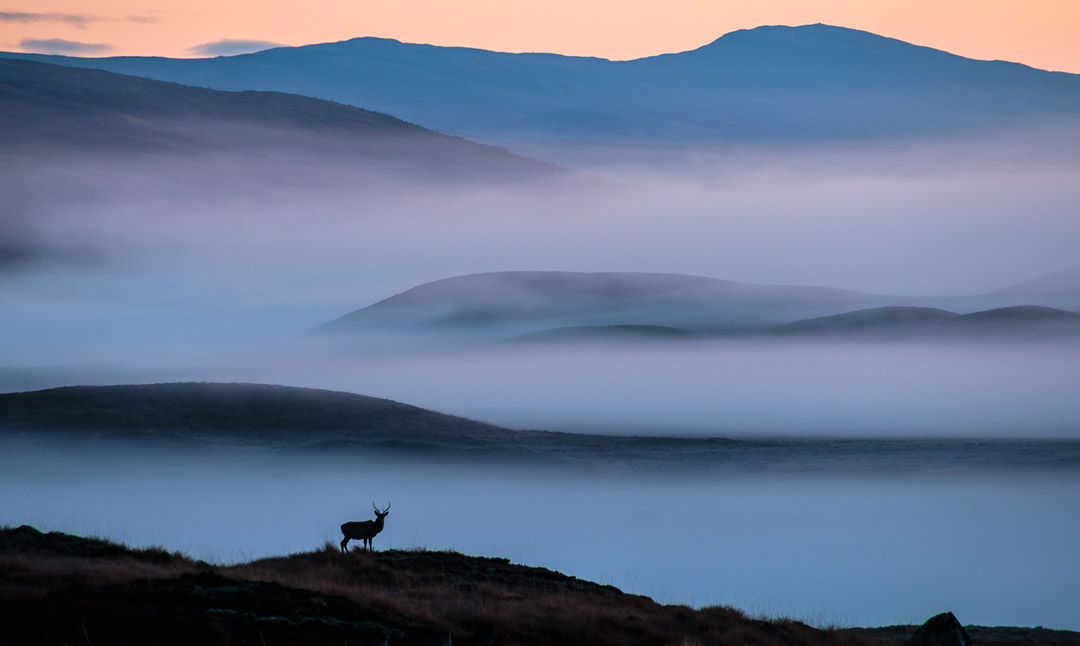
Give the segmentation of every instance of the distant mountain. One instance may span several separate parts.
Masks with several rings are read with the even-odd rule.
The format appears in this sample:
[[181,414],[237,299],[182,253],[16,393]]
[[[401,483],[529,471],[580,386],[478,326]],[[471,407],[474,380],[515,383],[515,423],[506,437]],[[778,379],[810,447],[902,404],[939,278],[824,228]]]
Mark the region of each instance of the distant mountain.
[[648,326],[698,330],[755,328],[888,303],[889,297],[829,288],[745,284],[697,276],[637,273],[507,272],[461,276],[423,284],[325,324],[316,331],[316,335],[391,334],[482,339],[505,338],[554,328],[588,326]]
[[109,386],[76,386],[0,395],[0,432],[73,431],[111,435],[117,438],[153,438],[190,441],[212,438],[231,438],[239,441],[280,442],[311,447],[351,444],[358,446],[390,446],[403,443],[422,444],[438,443],[441,447],[474,447],[511,439],[513,431],[388,400],[349,393],[281,386],[237,383],[164,383],[160,384]]
[[934,138],[1058,124],[1080,126],[1080,75],[1042,71],[1014,63],[973,60],[861,31],[818,24],[798,27],[771,26],[733,32],[696,50],[626,61],[541,54],[508,54],[475,49],[408,44],[392,40],[368,38],[207,59],[124,57],[91,59],[11,53],[0,56],[94,68],[224,90],[270,90],[316,96],[395,115],[441,131],[478,137],[640,143],[785,143]]
[[89,156],[132,152],[201,153],[219,151],[248,156],[258,163],[279,156],[315,155],[329,162],[363,164],[365,170],[390,173],[502,177],[515,173],[551,173],[553,167],[509,154],[504,150],[440,134],[388,115],[309,97],[271,92],[227,92],[191,87],[106,72],[17,60],[0,60],[0,138],[4,143],[0,156],[24,159],[29,156],[48,156],[60,152]]

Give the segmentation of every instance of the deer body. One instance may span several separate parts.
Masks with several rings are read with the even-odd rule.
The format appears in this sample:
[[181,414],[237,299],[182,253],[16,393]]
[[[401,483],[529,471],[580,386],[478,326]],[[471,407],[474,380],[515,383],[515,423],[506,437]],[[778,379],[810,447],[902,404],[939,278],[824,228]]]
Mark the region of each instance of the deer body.
[[373,503],[376,519],[365,521],[352,521],[342,524],[340,528],[344,537],[340,545],[343,552],[347,552],[347,545],[350,540],[361,540],[364,549],[373,550],[373,537],[383,530],[385,518],[389,514],[390,505],[381,512]]

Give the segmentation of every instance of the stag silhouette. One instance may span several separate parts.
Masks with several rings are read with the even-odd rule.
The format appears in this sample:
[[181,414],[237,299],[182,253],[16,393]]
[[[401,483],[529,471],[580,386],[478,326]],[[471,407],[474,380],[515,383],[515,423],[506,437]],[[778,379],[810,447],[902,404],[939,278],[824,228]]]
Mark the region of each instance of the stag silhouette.
[[347,552],[347,545],[350,540],[362,540],[364,549],[373,550],[373,537],[383,530],[385,517],[389,514],[390,504],[381,512],[373,502],[374,511],[376,516],[376,520],[360,521],[352,521],[342,524],[340,528],[344,537],[340,544],[342,552]]

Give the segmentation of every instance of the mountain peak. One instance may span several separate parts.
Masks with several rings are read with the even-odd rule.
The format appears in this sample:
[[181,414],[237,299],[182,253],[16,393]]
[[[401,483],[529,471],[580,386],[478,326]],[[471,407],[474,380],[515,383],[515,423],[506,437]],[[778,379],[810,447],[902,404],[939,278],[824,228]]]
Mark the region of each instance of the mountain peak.
[[[786,56],[793,54],[804,56],[808,50],[841,50],[856,57],[851,62],[856,63],[860,57],[885,49],[894,52],[932,52],[936,55],[954,57],[946,52],[916,45],[896,39],[862,30],[819,23],[796,26],[770,25],[733,31],[726,34],[706,45],[684,54],[728,53],[734,50],[754,49],[769,57]],[[858,55],[851,51],[858,50]]]
[[824,142],[930,141],[1032,128],[1077,129],[1080,100],[1080,75],[1045,72],[1010,63],[977,61],[860,30],[824,24],[766,26],[732,32],[696,50],[626,61],[539,54],[512,54],[459,47],[408,44],[389,39],[368,37],[296,48],[280,48],[243,56],[196,60],[100,59],[92,61],[63,58],[64,63],[225,90],[273,90],[320,97],[389,114],[443,132],[487,140],[596,142],[642,145],[802,144]]

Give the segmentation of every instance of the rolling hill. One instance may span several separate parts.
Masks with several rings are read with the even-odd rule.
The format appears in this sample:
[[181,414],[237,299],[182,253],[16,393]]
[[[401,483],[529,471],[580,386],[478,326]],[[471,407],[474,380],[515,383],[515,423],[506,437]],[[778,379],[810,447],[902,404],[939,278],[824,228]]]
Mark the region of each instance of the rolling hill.
[[224,90],[269,90],[316,96],[395,115],[444,132],[512,141],[525,139],[696,145],[735,143],[800,143],[937,138],[1057,125],[1080,127],[1080,75],[1047,72],[1003,61],[977,61],[861,31],[819,24],[796,27],[769,26],[733,32],[694,50],[627,61],[542,54],[509,54],[475,49],[411,44],[379,38],[361,38],[335,43],[276,48],[245,55],[190,60],[146,57],[86,58],[10,53],[0,55],[99,69]]
[[1017,283],[993,292],[995,296],[1016,301],[1028,302],[1080,312],[1080,265],[1072,267]]
[[509,272],[500,272],[461,276],[423,284],[325,324],[316,331],[317,336],[362,333],[419,334],[494,338],[514,336],[554,328],[577,326],[651,326],[698,330],[757,328],[814,316],[885,304],[887,297],[836,289],[791,286],[751,285],[697,276],[638,273]]
[[942,321],[939,329],[946,334],[957,336],[994,336],[1008,338],[1030,338],[1068,336],[1080,336],[1080,314],[1038,305],[1027,305],[1000,308],[970,313]]
[[1080,337],[1080,314],[1043,306],[1028,305],[1004,307],[962,314],[934,308],[914,307],[891,307],[873,308],[790,323],[771,330],[772,334],[803,337],[822,336],[845,339],[859,339],[874,338],[882,339],[967,340],[1026,340]]
[[888,306],[867,309],[798,321],[777,327],[773,333],[785,335],[824,335],[846,337],[858,336],[909,335],[924,332],[936,325],[956,317],[956,313],[935,308]]
[[[217,452],[226,447],[274,450],[278,458],[373,458],[380,461],[395,458],[419,462],[541,466],[615,473],[693,473],[724,477],[733,473],[865,472],[957,473],[956,451],[964,451],[964,472],[1027,469],[1040,464],[1052,467],[1074,463],[1080,453],[1080,442],[1024,441],[1025,461],[1016,461],[1014,441],[834,439],[686,437],[576,433],[507,429],[388,400],[343,392],[262,384],[190,382],[108,386],[67,387],[0,395],[0,448],[12,455],[46,445],[72,448],[84,459],[94,447],[111,450],[121,441],[126,448],[164,449],[165,454],[178,447]],[[28,447],[18,442],[28,437],[34,442]]]
[[551,166],[511,155],[507,151],[440,134],[390,116],[329,101],[275,92],[231,92],[203,89],[108,72],[17,60],[0,60],[0,137],[5,143],[1,156],[17,161],[55,157],[61,154],[105,158],[134,153],[226,153],[246,157],[254,166],[271,159],[312,157],[351,166],[356,171],[459,177],[502,177],[554,172]]
[[0,428],[7,432],[36,431],[68,431],[103,433],[118,438],[151,438],[189,440],[212,438],[231,438],[239,441],[280,442],[309,448],[330,447],[343,443],[377,447],[395,443],[437,443],[443,447],[477,447],[511,439],[513,431],[388,400],[347,393],[313,389],[241,383],[164,383],[160,384],[108,386],[76,386],[0,395]]
[[521,271],[467,275],[426,283],[335,319],[317,328],[311,335],[315,339],[420,342],[486,342],[508,340],[539,343],[573,341],[654,341],[733,336],[869,338],[895,339],[974,338],[1024,339],[1066,337],[1080,335],[1080,314],[1043,305],[1071,286],[1069,272],[1031,281],[1031,285],[1051,284],[1054,288],[1044,300],[1030,287],[959,297],[916,297],[890,296],[819,287],[746,284],[704,277],[672,274],[616,273],[530,272]]

